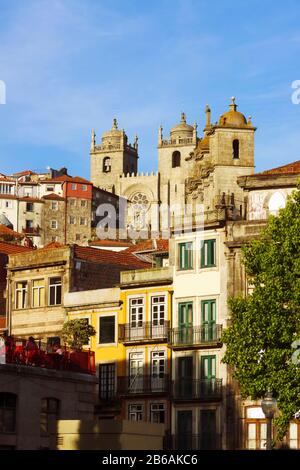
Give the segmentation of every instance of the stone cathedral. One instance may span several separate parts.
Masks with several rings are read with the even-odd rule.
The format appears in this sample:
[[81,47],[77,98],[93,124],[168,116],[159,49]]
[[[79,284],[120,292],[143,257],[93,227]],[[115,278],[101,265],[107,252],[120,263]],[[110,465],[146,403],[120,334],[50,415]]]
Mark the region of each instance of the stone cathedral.
[[[196,122],[192,125],[187,123],[186,116],[183,112],[179,124],[171,128],[168,139],[164,137],[162,126],[158,132],[158,172],[148,174],[138,173],[138,137],[135,137],[133,144],[129,144],[126,132],[118,128],[117,119],[113,121],[112,129],[103,134],[101,142],[97,143],[95,132],[92,132],[90,155],[90,179],[94,185],[125,198],[134,209],[127,218],[127,223],[142,227],[149,222],[149,218],[139,220],[141,208],[144,214],[151,214],[151,207],[164,205],[181,207],[183,216],[187,203],[192,207],[197,203],[203,204],[205,213],[212,214],[223,208],[229,208],[231,217],[244,218],[245,204],[243,190],[237,183],[238,176],[254,174],[254,135],[255,129],[249,116],[248,120],[238,109],[233,96],[228,111],[221,115],[216,123],[211,122],[211,110],[207,104],[205,111],[206,120],[202,135],[198,136]],[[160,229],[163,221],[159,220]]]

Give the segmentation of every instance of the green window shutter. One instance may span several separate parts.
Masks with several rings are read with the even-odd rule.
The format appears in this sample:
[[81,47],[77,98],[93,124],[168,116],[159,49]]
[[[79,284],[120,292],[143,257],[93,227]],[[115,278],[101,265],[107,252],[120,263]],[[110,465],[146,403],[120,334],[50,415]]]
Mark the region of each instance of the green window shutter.
[[192,267],[192,245],[191,241],[186,243],[180,243],[179,246],[179,265],[180,269],[191,269]]
[[201,267],[206,267],[215,266],[216,262],[215,261],[215,249],[216,243],[215,245],[216,240],[214,239],[212,240],[204,240],[203,243],[201,250]]

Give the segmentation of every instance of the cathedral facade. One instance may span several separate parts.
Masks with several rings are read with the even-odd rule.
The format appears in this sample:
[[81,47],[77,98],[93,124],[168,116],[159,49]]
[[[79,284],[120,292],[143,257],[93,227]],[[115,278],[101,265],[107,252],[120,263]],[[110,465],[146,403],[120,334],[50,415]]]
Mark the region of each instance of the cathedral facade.
[[[237,183],[237,177],[254,174],[254,136],[255,128],[252,124],[251,119],[238,112],[234,97],[232,98],[228,111],[221,115],[217,122],[211,123],[211,112],[208,104],[205,110],[206,120],[202,136],[197,136],[197,124],[189,125],[183,112],[179,124],[171,128],[168,138],[164,138],[162,126],[158,132],[158,171],[154,173],[138,173],[138,138],[135,137],[133,145],[129,143],[126,133],[118,128],[116,119],[114,119],[112,129],[102,135],[101,143],[97,143],[94,130],[92,136],[90,154],[90,180],[95,186],[123,197],[128,201],[127,226],[133,226],[140,230],[147,228],[160,233],[165,226],[175,226],[175,216],[184,217],[187,211],[196,212],[197,205],[201,205],[206,214],[214,214],[222,208],[230,208],[232,217],[243,218],[246,208],[242,189]],[[153,216],[158,212],[157,225],[153,227]],[[166,217],[166,208],[170,209]]]

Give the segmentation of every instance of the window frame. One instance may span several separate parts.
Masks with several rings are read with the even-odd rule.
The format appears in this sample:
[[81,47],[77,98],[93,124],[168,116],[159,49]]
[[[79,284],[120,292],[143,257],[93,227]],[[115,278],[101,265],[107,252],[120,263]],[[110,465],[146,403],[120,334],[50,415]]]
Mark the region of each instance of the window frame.
[[[217,266],[217,247],[216,238],[211,239],[201,240],[200,261],[200,268],[202,269],[209,268],[213,268]],[[206,260],[205,261],[206,255],[207,257],[207,262],[205,262]],[[207,256],[206,254],[206,246],[207,247]]]
[[[20,310],[28,308],[28,282],[27,280],[23,281],[20,280],[15,282],[15,308],[16,310]],[[22,307],[19,306],[18,301],[18,293],[21,293],[22,297],[22,303],[21,301]],[[18,288],[18,284],[26,284],[26,287]]]
[[193,241],[185,241],[187,242],[182,242],[178,243],[178,269],[182,271],[194,270],[193,248]]
[[[118,341],[118,333],[117,314],[115,313],[106,313],[104,314],[100,314],[98,315],[97,324],[98,329],[97,338],[97,346],[100,347],[106,347],[113,346],[117,345]],[[102,319],[108,317],[114,317],[114,341],[112,342],[100,342],[101,328],[100,324]]]
[[[45,279],[43,278],[39,278],[37,279],[32,279],[31,284],[31,294],[32,298],[31,301],[31,305],[33,308],[42,307],[46,306],[45,297],[46,288],[45,283]],[[38,297],[39,301],[38,305],[34,305],[34,299],[35,297],[33,292],[37,290],[38,292]],[[38,281],[44,281],[44,284],[41,286],[34,286],[34,283]],[[44,291],[41,297],[41,290],[45,290]],[[43,299],[42,302],[41,304],[41,299]]]
[[[63,283],[62,276],[53,276],[48,279],[48,305],[51,306],[58,306],[62,305],[62,293],[63,295],[62,289]],[[51,287],[54,287],[55,297],[56,300],[57,296],[57,290],[59,286],[60,288],[60,301],[59,303],[55,301],[55,303],[51,303]],[[51,284],[51,280],[53,280],[54,279],[60,279],[60,284]]]

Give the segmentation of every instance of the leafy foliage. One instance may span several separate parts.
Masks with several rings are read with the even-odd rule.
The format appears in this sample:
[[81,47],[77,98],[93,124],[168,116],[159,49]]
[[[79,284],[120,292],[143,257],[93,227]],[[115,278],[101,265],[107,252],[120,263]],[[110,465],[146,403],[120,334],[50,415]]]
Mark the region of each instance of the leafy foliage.
[[61,334],[63,340],[71,347],[77,350],[81,350],[83,345],[87,345],[91,336],[95,336],[96,332],[93,326],[87,323],[86,319],[76,319],[74,320],[70,320],[66,322],[63,326]]
[[223,340],[226,345],[226,352],[223,361],[234,367],[234,376],[239,382],[243,398],[261,399],[270,387],[277,400],[280,412],[275,421],[277,428],[277,439],[282,440],[287,431],[289,422],[300,408],[300,353],[294,340],[300,340],[300,194],[299,187],[288,200],[285,208],[281,209],[278,216],[270,216],[268,223],[259,240],[255,240],[242,248],[246,272],[254,287],[253,293],[245,298],[233,298],[228,302],[233,316],[231,326],[224,331]]

